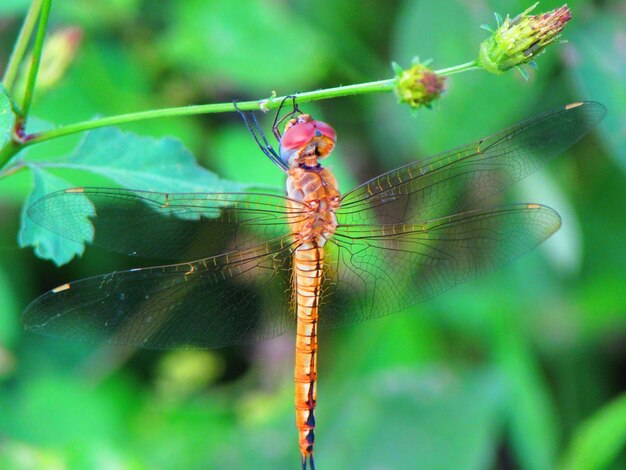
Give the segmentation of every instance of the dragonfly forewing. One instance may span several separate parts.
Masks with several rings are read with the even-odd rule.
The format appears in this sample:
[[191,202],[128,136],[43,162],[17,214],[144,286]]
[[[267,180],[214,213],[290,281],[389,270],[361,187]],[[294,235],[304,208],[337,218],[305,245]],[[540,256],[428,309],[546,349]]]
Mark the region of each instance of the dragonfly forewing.
[[294,201],[287,205],[288,198],[275,195],[248,193],[163,193],[114,188],[73,188],[52,193],[37,201],[28,211],[29,217],[42,226],[72,241],[91,243],[102,248],[129,255],[142,257],[181,260],[197,259],[247,247],[290,233],[290,224],[298,222],[303,216],[302,206]]
[[594,102],[582,102],[569,105],[525,121],[483,139],[444,153],[406,165],[381,175],[361,185],[344,195],[340,209],[336,212],[341,224],[370,224],[375,216],[379,222],[390,224],[417,222],[462,212],[476,208],[478,203],[500,192],[512,184],[533,173],[554,157],[562,153],[592,130],[606,114],[605,106]]
[[191,348],[211,348],[256,342],[282,334],[295,321],[290,313],[291,297],[290,291],[292,242],[288,236],[244,250],[191,262],[116,272],[84,279],[63,285],[43,295],[31,303],[24,312],[23,321],[26,328],[47,335],[92,342],[130,345],[152,349]]

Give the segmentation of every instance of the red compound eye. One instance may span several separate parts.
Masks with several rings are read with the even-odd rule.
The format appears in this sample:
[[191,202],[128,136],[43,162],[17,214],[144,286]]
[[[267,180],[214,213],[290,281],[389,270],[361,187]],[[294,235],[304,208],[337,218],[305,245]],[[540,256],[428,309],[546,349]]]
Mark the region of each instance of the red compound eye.
[[294,125],[285,132],[281,139],[281,148],[288,150],[292,150],[300,148],[307,144],[315,135],[315,126],[313,122],[302,122]]
[[320,121],[312,121],[313,125],[314,123],[315,128],[322,132],[324,135],[333,140],[333,142],[336,142],[336,132],[331,126],[324,122]]

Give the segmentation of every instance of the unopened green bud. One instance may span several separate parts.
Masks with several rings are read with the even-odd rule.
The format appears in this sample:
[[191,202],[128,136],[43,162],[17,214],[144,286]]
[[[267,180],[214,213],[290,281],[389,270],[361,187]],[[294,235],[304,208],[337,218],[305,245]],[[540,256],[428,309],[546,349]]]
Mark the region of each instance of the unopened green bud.
[[[74,61],[76,57],[78,49],[82,40],[82,30],[77,27],[65,27],[57,30],[50,34],[46,40],[43,47],[39,69],[35,87],[36,94],[44,93],[55,87],[62,79]],[[32,59],[32,55],[25,60],[21,69],[20,74],[16,83],[16,95],[23,95],[26,84],[26,80]]]
[[75,27],[68,27],[54,31],[44,44],[39,72],[36,85],[38,91],[45,91],[55,86],[63,77],[70,66],[74,61],[77,51],[82,39],[82,29]]
[[430,107],[433,101],[439,98],[444,90],[444,85],[445,77],[437,75],[432,69],[421,63],[416,63],[408,69],[404,70],[394,63],[394,68],[396,72],[396,84],[395,91],[400,103],[404,103],[408,104],[413,108],[417,108],[423,106]]
[[494,74],[501,74],[510,69],[533,61],[535,57],[542,53],[549,44],[559,37],[561,32],[571,17],[571,13],[567,5],[543,14],[533,15],[528,15],[539,3],[535,4],[511,20],[508,16],[493,34],[481,44],[476,65]]

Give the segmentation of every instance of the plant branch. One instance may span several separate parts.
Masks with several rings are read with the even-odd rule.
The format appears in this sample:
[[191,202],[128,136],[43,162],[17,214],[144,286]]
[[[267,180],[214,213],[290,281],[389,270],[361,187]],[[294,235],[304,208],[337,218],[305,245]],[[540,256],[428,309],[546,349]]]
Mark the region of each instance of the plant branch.
[[22,104],[22,115],[26,120],[31,104],[36,80],[39,68],[47,26],[50,10],[52,0],[43,0],[38,27],[32,54],[32,58],[26,84],[24,96]]
[[13,165],[9,164],[5,168],[5,166],[22,148],[21,144],[14,140],[9,140],[0,150],[0,178],[10,174],[9,171]]
[[13,86],[23,59],[25,54],[42,6],[43,0],[33,0],[33,1],[24,20],[23,24],[10,56],[2,81],[5,88],[10,91]]
[[[129,123],[158,118],[229,112],[237,111],[233,103],[218,103],[213,104],[166,108],[118,115],[80,122],[49,130],[27,135],[22,140],[15,142],[0,151],[0,167],[14,155],[26,146],[98,128]],[[394,90],[396,85],[396,78],[383,80],[294,94],[288,96],[294,96],[298,104],[338,97],[383,92],[390,92]],[[255,101],[237,102],[237,106],[240,110],[249,111],[261,111],[265,112],[279,107],[287,96],[273,96],[266,99]],[[454,74],[475,69],[475,61],[466,63],[434,72],[442,76]]]
[[[168,108],[124,114],[92,120],[75,123],[29,136],[23,145],[29,145],[72,134],[107,126],[116,125],[158,118],[229,112],[237,111],[232,103],[215,103],[217,104],[197,105]],[[297,103],[304,103],[339,97],[382,92],[392,92],[397,81],[393,78],[383,80],[294,94]],[[265,112],[279,107],[285,96],[274,96],[267,99],[255,101],[238,102],[237,107],[241,110],[250,111],[260,110]],[[444,76],[476,69],[475,61],[436,71],[438,75]]]
[[[92,120],[75,123],[29,136],[23,144],[28,145],[45,141],[55,138],[102,127],[159,118],[169,117],[219,113],[236,111],[234,103],[215,103],[217,104],[195,105],[160,109],[124,114]],[[297,103],[303,103],[338,97],[379,92],[388,92],[393,90],[395,79],[388,79],[379,81],[332,88],[290,95],[295,96]],[[274,96],[267,99],[254,101],[237,102],[237,106],[240,110],[249,111],[267,111],[278,108],[286,96]]]
[[475,60],[470,62],[469,62],[455,66],[440,70],[436,71],[436,75],[447,76],[452,75],[458,73],[476,70],[480,69]]

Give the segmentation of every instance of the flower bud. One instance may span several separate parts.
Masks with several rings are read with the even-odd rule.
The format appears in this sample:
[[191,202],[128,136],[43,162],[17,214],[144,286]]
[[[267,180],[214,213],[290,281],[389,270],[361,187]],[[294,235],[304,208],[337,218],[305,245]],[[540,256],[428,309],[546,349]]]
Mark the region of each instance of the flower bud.
[[[74,61],[82,39],[82,30],[77,27],[67,27],[56,30],[47,37],[43,48],[37,78],[35,85],[35,94],[44,93],[56,86],[64,76],[68,69]],[[29,55],[22,65],[15,89],[16,91],[16,96],[23,95],[33,55]]]
[[444,90],[444,85],[445,77],[437,75],[432,69],[421,63],[417,62],[408,69],[404,70],[400,68],[397,64],[393,64],[396,72],[396,82],[395,91],[400,103],[404,103],[408,104],[413,108],[417,108],[421,106],[431,107],[432,102],[440,97]]
[[55,86],[63,77],[68,69],[75,59],[77,51],[82,39],[82,29],[75,27],[66,27],[53,32],[44,44],[40,66],[36,86],[38,91],[45,91]]
[[546,13],[534,15],[527,14],[536,7],[538,3],[535,4],[511,20],[508,16],[493,34],[481,44],[479,54],[476,65],[494,74],[501,74],[510,69],[533,61],[535,57],[542,53],[549,44],[559,37],[561,32],[571,17],[570,10],[566,5]]

